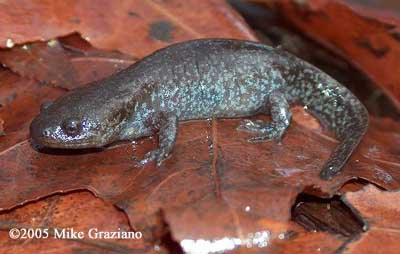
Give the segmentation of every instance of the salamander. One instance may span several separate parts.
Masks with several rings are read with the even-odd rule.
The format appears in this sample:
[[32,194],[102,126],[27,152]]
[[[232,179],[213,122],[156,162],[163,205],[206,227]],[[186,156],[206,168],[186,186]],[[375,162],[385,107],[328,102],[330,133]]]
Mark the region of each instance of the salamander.
[[102,147],[120,140],[135,140],[142,137],[158,134],[158,148],[147,153],[139,163],[143,165],[154,160],[159,166],[171,153],[175,143],[179,121],[214,118],[233,118],[244,117],[262,113],[270,115],[272,120],[268,122],[244,120],[238,125],[238,130],[253,133],[250,142],[261,142],[271,140],[281,140],[290,123],[292,117],[290,106],[295,104],[302,105],[325,126],[333,131],[339,142],[320,172],[321,179],[329,179],[341,171],[345,163],[359,143],[368,128],[368,112],[361,102],[345,87],[316,67],[283,50],[255,42],[230,39],[200,39],[174,44],[157,51],[121,71],[106,78],[71,91],[51,103],[43,104],[40,113],[31,123],[30,132],[33,142],[45,147],[71,149]]

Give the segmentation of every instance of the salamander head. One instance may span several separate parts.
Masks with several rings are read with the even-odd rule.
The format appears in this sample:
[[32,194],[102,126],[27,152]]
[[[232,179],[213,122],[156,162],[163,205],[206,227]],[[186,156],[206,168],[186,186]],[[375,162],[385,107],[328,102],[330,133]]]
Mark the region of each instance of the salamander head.
[[30,126],[30,133],[34,143],[46,147],[75,149],[100,147],[117,140],[121,128],[127,117],[127,111],[120,107],[120,102],[108,98],[107,94],[91,89],[83,88],[74,91],[60,98],[51,104],[47,103],[42,105],[40,114],[33,120]]

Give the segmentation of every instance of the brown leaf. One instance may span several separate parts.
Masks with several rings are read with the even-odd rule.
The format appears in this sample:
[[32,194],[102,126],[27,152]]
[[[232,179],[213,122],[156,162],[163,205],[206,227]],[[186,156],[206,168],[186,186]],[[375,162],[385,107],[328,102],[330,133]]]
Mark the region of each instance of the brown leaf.
[[344,240],[337,236],[323,232],[308,232],[303,230],[297,229],[293,229],[288,236],[287,242],[284,238],[283,241],[279,242],[274,246],[273,245],[271,253],[277,254],[281,254],[296,253],[296,254],[305,253],[309,254],[334,253],[344,244]]
[[[305,34],[317,41],[359,68],[371,79],[390,97],[397,107],[399,113],[400,111],[400,87],[398,84],[399,77],[398,67],[400,64],[399,56],[400,52],[400,18],[399,13],[390,13],[368,7],[367,1],[362,1],[362,6],[344,1],[323,1],[315,0],[305,1],[285,0],[283,1],[273,1],[287,19]],[[270,5],[272,1],[260,0],[254,1]],[[382,1],[379,1],[379,6],[383,7]]]
[[[156,214],[161,210],[174,240],[178,241],[184,249],[201,239],[212,243],[227,236],[238,247],[257,241],[267,245],[263,248],[278,248],[282,243],[281,236],[290,235],[291,207],[297,195],[304,190],[324,196],[331,196],[347,181],[355,176],[359,176],[388,188],[399,188],[399,163],[397,155],[400,141],[395,132],[400,125],[390,120],[372,120],[370,129],[360,148],[341,175],[328,182],[319,180],[318,173],[336,142],[320,130],[318,123],[299,108],[295,110],[293,122],[281,144],[270,142],[251,144],[246,141],[249,136],[236,130],[239,120],[196,121],[181,124],[173,155],[160,169],[150,165],[144,168],[137,167],[136,162],[147,151],[154,148],[156,144],[154,138],[138,140],[134,150],[129,144],[123,143],[100,152],[48,151],[37,152],[24,138],[28,136],[27,127],[39,106],[39,98],[60,96],[64,90],[38,85],[7,73],[25,88],[22,94],[36,94],[38,99],[33,101],[18,95],[14,101],[3,109],[1,117],[9,120],[10,126],[15,126],[16,132],[0,139],[0,185],[5,194],[0,199],[0,208],[6,209],[56,193],[80,189],[87,189],[124,210],[127,214],[132,225],[151,236],[159,225]],[[115,66],[112,62],[90,65],[91,69],[74,69],[92,73],[102,73],[102,69]],[[13,115],[12,105],[17,109],[29,109],[31,113]],[[287,238],[287,249],[298,238]],[[27,102],[36,104],[25,107]],[[259,249],[255,243],[252,248]],[[81,57],[83,64],[86,57]]]
[[57,40],[52,40],[46,43],[40,43],[26,44],[22,46],[18,46],[11,49],[0,51],[0,62],[20,75],[26,77],[53,84],[58,84],[61,86],[70,86],[70,84],[76,84],[73,68],[64,49]]
[[[54,40],[47,42],[37,42],[15,47],[7,50],[0,50],[0,61],[6,66],[23,77],[34,79],[41,82],[51,84],[55,86],[69,90],[77,87],[85,83],[103,78],[110,75],[114,72],[125,68],[134,63],[134,58],[117,52],[113,52],[95,49],[75,33],[74,35],[64,37],[59,40]],[[81,69],[86,69],[86,65],[91,65],[94,64],[98,66],[96,72],[90,72],[78,71]],[[102,63],[106,65],[106,68],[101,68]],[[110,69],[110,64],[114,65]]]
[[[255,39],[254,35],[237,14],[224,1],[216,0],[198,1],[194,0],[184,1],[174,0],[166,1],[150,0],[146,1],[136,0],[111,1],[103,0],[94,4],[89,0],[81,0],[70,3],[47,0],[37,1],[24,1],[16,2],[11,0],[0,3],[0,27],[8,27],[0,31],[0,47],[11,46],[15,43],[20,44],[31,41],[46,40],[78,31],[84,38],[97,48],[116,50],[141,58],[150,53],[171,43],[175,42],[204,37],[222,37]],[[197,15],[192,15],[194,10]]]
[[[49,56],[46,58],[42,58],[44,63],[38,66],[29,62],[31,54],[25,53],[21,53],[21,49],[14,48],[7,52],[7,56],[6,60],[13,64],[14,62],[17,69],[11,68],[23,77],[27,71],[29,77],[39,81],[48,82],[47,73],[49,76],[58,76],[62,77],[70,75],[74,77],[74,83],[68,83],[61,80],[55,81],[54,87],[44,85],[44,84],[21,78],[6,70],[0,70],[0,78],[2,81],[0,88],[0,116],[5,122],[3,130],[8,134],[0,142],[0,149],[6,149],[28,138],[27,131],[31,120],[39,111],[40,106],[43,102],[53,100],[65,93],[65,91],[105,77],[128,66],[134,62],[132,57],[116,52],[111,52],[95,49],[89,45],[84,45],[80,37],[74,35],[62,38],[63,47],[57,46],[59,49],[55,52],[46,45],[49,43],[32,43],[31,47],[40,51],[42,55]],[[62,59],[72,68],[63,68],[63,65],[57,65],[58,59]],[[80,47],[84,47],[84,51],[80,51]],[[0,51],[0,61],[3,59]],[[33,72],[31,65],[35,66]],[[60,73],[53,75],[50,73]]]
[[[236,131],[239,120],[194,121],[180,124],[177,143],[171,158],[158,168],[151,164],[143,168],[137,167],[137,161],[149,150],[155,148],[157,142],[152,138],[138,140],[132,149],[131,144],[121,143],[100,151],[36,151],[25,138],[29,135],[27,127],[33,116],[39,109],[39,97],[57,98],[65,90],[44,86],[14,76],[8,70],[6,76],[12,75],[22,86],[31,82],[26,91],[36,95],[36,99],[15,100],[0,111],[0,117],[11,127],[15,128],[15,133],[0,138],[0,187],[3,191],[0,201],[0,209],[8,209],[56,193],[86,189],[125,211],[132,226],[141,231],[153,241],[161,241],[166,232],[184,251],[204,243],[215,247],[222,240],[221,250],[229,251],[232,246],[242,253],[257,253],[261,250],[277,253],[318,253],[322,250],[331,253],[343,243],[343,239],[324,233],[305,232],[291,222],[291,208],[297,195],[303,191],[324,196],[332,196],[347,180],[360,176],[386,188],[398,188],[400,183],[398,149],[400,141],[395,131],[400,125],[389,120],[373,120],[366,138],[341,175],[330,181],[321,181],[318,176],[319,170],[337,142],[320,129],[320,125],[298,108],[294,116],[295,120],[281,144],[270,142],[252,144],[247,142],[248,135]],[[218,1],[196,1],[197,18],[188,14],[187,8],[194,5],[194,1],[164,1],[133,2],[135,10],[113,7],[113,2],[105,1],[102,7],[107,9],[106,15],[99,16],[100,5],[88,8],[80,15],[81,9],[63,5],[63,13],[55,17],[71,17],[71,9],[78,11],[79,23],[74,18],[67,27],[75,27],[85,37],[89,36],[94,45],[117,49],[140,57],[171,42],[206,36],[231,37],[252,39],[251,35],[225,4]],[[67,51],[82,51],[78,62],[74,54],[69,61],[79,67],[73,68],[75,77],[82,82],[100,78],[105,69],[118,70],[113,61],[104,61],[83,54],[88,50],[85,45],[63,41]],[[44,31],[53,36],[64,29],[49,32],[55,25],[49,24]],[[13,108],[28,110],[29,114],[13,114]],[[34,32],[24,30],[26,34],[20,38],[36,38]],[[132,23],[124,15],[140,20]],[[62,4],[51,1],[55,10]],[[46,17],[43,9],[36,12]],[[98,31],[109,32],[109,37]],[[40,17],[38,22],[48,22]],[[36,13],[27,14],[27,19]],[[63,18],[59,26],[65,25]],[[114,29],[116,23],[121,29]],[[131,7],[131,3],[126,3],[126,7]],[[87,2],[81,1],[83,7]]]
[[295,221],[306,228],[311,231],[320,231],[329,232],[332,234],[339,234],[346,237],[350,237],[360,233],[362,229],[362,224],[354,215],[349,208],[337,199],[329,200],[314,200],[305,202],[301,202],[296,205],[292,211],[292,216]]
[[4,136],[5,134],[4,129],[4,125],[3,127],[4,123],[4,120],[0,118],[0,136]]
[[361,253],[366,254],[379,253],[394,254],[399,252],[400,228],[400,210],[399,206],[400,200],[400,192],[398,191],[389,192],[381,190],[372,185],[369,185],[360,191],[347,193],[342,199],[356,212],[366,225],[365,232],[358,238],[348,244],[343,252],[347,254],[354,253]]
[[[342,174],[331,181],[320,181],[318,171],[335,143],[328,139],[295,123],[290,128],[281,145],[271,142],[251,144],[246,141],[247,136],[235,130],[239,120],[219,120],[212,123],[201,121],[181,124],[173,156],[159,168],[150,165],[144,168],[137,167],[134,157],[141,158],[145,152],[155,147],[154,139],[139,140],[135,147],[135,151],[128,145],[114,146],[102,152],[92,153],[65,153],[49,154],[37,153],[27,141],[0,153],[0,183],[4,193],[0,200],[0,205],[4,209],[54,193],[80,189],[88,189],[126,211],[133,226],[147,233],[155,225],[154,214],[161,209],[175,239],[182,244],[184,240],[197,239],[209,240],[230,237],[245,239],[247,235],[265,231],[272,246],[279,239],[279,235],[287,233],[291,207],[295,196],[305,188],[317,187],[331,195],[347,180],[354,175],[359,175],[378,183],[387,188],[399,187],[398,162],[387,163],[384,159],[392,147],[380,148],[382,141],[382,133],[377,126],[372,125],[362,148]],[[366,151],[370,151],[373,146],[381,155],[376,163],[370,159],[360,163],[357,158],[365,157]],[[377,163],[381,164],[380,173],[391,175],[391,179],[375,177]],[[387,139],[396,140],[396,136],[385,133]],[[379,135],[381,139],[373,140],[374,135]],[[392,145],[398,148],[398,139]],[[307,150],[302,146],[307,142]]]
[[[73,34],[59,39],[59,40],[63,46],[69,53],[71,55],[70,60],[74,68],[77,78],[77,82],[76,86],[94,81],[95,80],[99,80],[125,68],[134,63],[137,59],[131,56],[115,51],[108,51],[95,48],[77,34]],[[89,65],[96,65],[96,68],[90,68],[94,71],[80,71],[82,70],[86,70]]]
[[7,70],[2,70],[0,73],[1,84],[0,89],[0,103],[4,106],[0,108],[0,117],[4,122],[3,129],[6,134],[7,135],[0,137],[0,150],[3,151],[22,141],[27,139],[29,136],[28,127],[33,117],[38,113],[41,103],[47,100],[59,97],[64,91],[58,89],[45,86],[33,81],[21,78]]
[[[23,63],[27,61],[29,55],[23,55],[22,59],[13,58],[16,50],[17,52],[19,48],[11,50],[9,62],[10,62],[9,66],[21,75],[33,78],[37,80],[46,81],[48,82],[48,76],[44,75],[48,72],[55,70],[56,73],[62,73],[65,71],[69,71],[71,63],[77,67],[73,69],[74,73],[68,72],[66,74],[68,78],[71,75],[76,75],[81,82],[86,82],[103,77],[110,74],[113,71],[120,69],[121,63],[125,64],[128,62],[121,58],[116,62],[100,59],[98,55],[94,54],[92,49],[88,55],[89,51],[87,47],[72,42],[67,37],[65,41],[64,37],[62,41],[64,48],[57,47],[58,51],[56,52],[51,52],[55,55],[47,54],[48,58],[45,58],[46,65],[38,67],[41,69],[31,72],[32,76],[28,75],[31,71],[27,65],[23,66],[13,65],[15,60],[17,60]],[[15,132],[11,132],[16,135],[9,135],[0,141],[2,146],[1,153],[7,153],[15,148],[25,146],[26,142],[21,140],[27,136],[27,127],[33,115],[28,114],[22,114],[18,116],[13,114],[10,106],[8,106],[3,109],[2,114],[5,114],[7,121],[11,124],[5,129],[9,129],[15,126]],[[213,5],[219,7],[212,15],[216,14],[221,17],[217,23],[214,23],[216,29],[213,33],[220,35],[224,33],[231,34],[226,37],[242,37],[253,38],[250,32],[242,36],[240,33],[244,31],[249,31],[240,22],[232,18],[231,10],[224,4],[218,3],[213,3],[210,5],[204,1],[197,6],[199,11],[208,12],[206,9],[202,10],[203,7],[209,7]],[[150,46],[151,50],[147,50],[146,54],[153,50],[153,48],[161,47],[166,44],[157,40],[171,36],[163,32],[171,25],[167,19],[152,22],[149,25],[151,29],[149,32],[153,37],[150,41],[146,36],[142,37],[147,41],[142,46],[138,46],[131,40],[127,43],[128,47],[140,50]],[[193,31],[189,26],[182,23],[177,18],[170,14],[168,10],[163,10],[161,5],[158,3],[149,3],[159,11],[160,11],[170,19],[170,18],[180,26]],[[33,100],[26,99],[15,101],[14,105],[18,105],[22,108],[26,108],[23,103],[34,103],[27,108],[37,111],[41,102],[38,100]],[[60,68],[48,69],[57,58],[62,60],[62,62],[68,64],[68,68]],[[32,94],[40,95],[45,98],[44,92],[40,90],[39,85],[31,81],[33,87],[30,87]],[[70,52],[65,51],[65,49],[72,51],[78,51],[83,48],[83,51],[84,55],[78,57],[75,55],[66,60],[65,55]],[[64,92],[59,90],[46,87],[44,89],[49,92],[49,96],[54,98],[59,96],[58,92]],[[42,43],[35,43],[34,46],[44,50],[44,52],[37,50],[40,54],[44,54],[47,49],[48,51],[48,46]],[[70,88],[72,83],[66,82],[62,79],[55,82],[58,86]],[[122,29],[124,35],[135,36],[137,42],[139,37],[137,33],[125,33],[130,29]],[[175,39],[175,32],[179,32],[180,28],[174,26],[171,34],[174,35],[174,41]],[[213,29],[206,29],[204,36],[211,35],[212,37]],[[233,28],[229,22],[235,22],[240,29]],[[87,66],[93,67],[94,72],[86,72]],[[196,20],[193,26],[196,27],[201,23]],[[14,124],[14,119],[18,119],[20,124]],[[37,198],[41,195],[48,195],[44,193],[40,194],[39,190]],[[205,23],[201,25],[208,24],[208,19],[204,19]],[[179,6],[174,6],[175,10],[171,11],[179,10]],[[133,12],[127,12],[131,16],[135,16]],[[124,37],[118,34],[119,40]],[[139,24],[138,20],[134,20],[135,24]],[[223,31],[221,26],[221,23],[225,26]],[[223,17],[225,15],[228,17],[225,21]],[[145,14],[146,18],[152,15]],[[11,172],[6,169],[2,172]],[[130,28],[135,27],[129,24],[128,24]],[[99,28],[96,24],[95,30]],[[38,57],[33,59],[34,60],[40,59]],[[26,82],[26,80],[21,80],[21,82]],[[154,38],[154,37],[161,36],[160,38]],[[43,72],[43,75],[39,73],[36,72]],[[233,34],[237,32],[237,36]],[[32,165],[27,167],[32,168]],[[15,190],[17,194],[19,191]],[[105,10],[109,11],[106,7]],[[20,193],[24,192],[23,189]],[[185,12],[185,9],[181,10]],[[105,20],[103,21],[107,22],[109,21]],[[123,23],[129,23],[128,21]],[[28,28],[32,31],[32,28]],[[125,40],[121,40],[122,43]],[[111,64],[112,68],[109,68]],[[11,75],[7,72],[7,75]],[[116,170],[117,173],[120,170]],[[114,27],[112,30],[115,31]],[[23,7],[23,5],[18,7]],[[110,44],[114,46],[113,43]],[[67,45],[70,47],[65,47]]]
[[[7,213],[0,214],[0,244],[2,253],[61,253],[75,253],[79,252],[92,253],[102,253],[106,254],[117,253],[153,253],[154,248],[145,245],[142,239],[97,239],[89,237],[89,231],[92,230],[91,235],[96,237],[95,232],[105,231],[107,232],[132,231],[124,214],[111,205],[106,203],[87,192],[76,192],[68,195],[53,196],[37,202],[29,204],[18,209],[13,210]],[[42,232],[42,237],[29,238],[27,233],[24,237],[22,232],[19,239],[12,239],[8,236],[9,232],[13,228],[20,229],[20,233],[25,229],[35,229]],[[78,234],[71,234],[72,230],[75,232],[83,232],[83,239],[75,238]],[[49,232],[47,238],[44,232],[46,228]],[[63,229],[70,234],[61,234]],[[56,234],[54,230],[58,230]]]

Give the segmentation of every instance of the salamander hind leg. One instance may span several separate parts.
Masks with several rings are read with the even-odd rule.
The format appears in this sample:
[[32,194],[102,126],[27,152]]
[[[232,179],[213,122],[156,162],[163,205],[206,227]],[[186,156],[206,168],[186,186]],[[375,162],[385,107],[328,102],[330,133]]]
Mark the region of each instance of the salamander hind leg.
[[264,141],[273,140],[280,141],[283,135],[290,124],[291,116],[290,108],[286,98],[283,93],[278,91],[274,91],[269,95],[267,105],[270,111],[272,117],[272,121],[270,123],[266,123],[260,120],[254,121],[249,120],[245,120],[238,126],[237,130],[256,134],[256,136],[248,140],[251,142],[260,142]]
[[161,113],[159,119],[159,133],[158,131],[159,139],[159,147],[156,149],[149,152],[145,155],[143,160],[141,160],[140,165],[144,165],[151,161],[155,160],[159,167],[165,159],[169,156],[173,149],[175,143],[177,132],[178,120],[176,115],[170,115]]

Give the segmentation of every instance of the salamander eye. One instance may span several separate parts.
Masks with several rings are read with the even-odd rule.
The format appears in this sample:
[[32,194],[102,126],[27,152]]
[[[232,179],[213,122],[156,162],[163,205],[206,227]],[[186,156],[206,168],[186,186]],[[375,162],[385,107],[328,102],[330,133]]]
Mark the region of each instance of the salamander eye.
[[72,119],[66,119],[62,125],[63,130],[64,130],[67,135],[74,136],[78,135],[81,131],[81,124],[79,120],[70,118]]

